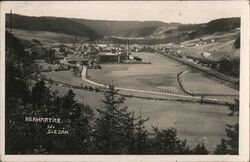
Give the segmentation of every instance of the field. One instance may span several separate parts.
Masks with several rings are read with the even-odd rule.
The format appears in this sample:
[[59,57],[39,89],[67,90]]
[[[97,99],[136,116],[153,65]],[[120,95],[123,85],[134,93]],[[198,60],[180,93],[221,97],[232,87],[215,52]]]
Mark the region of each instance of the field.
[[[192,70],[185,66],[169,60],[165,57],[154,53],[136,53],[134,54],[142,58],[147,61],[151,61],[152,64],[136,64],[132,65],[124,64],[126,65],[110,64],[103,64],[101,70],[90,69],[88,73],[90,80],[93,80],[99,83],[105,83],[105,84],[113,82],[116,86],[127,88],[130,88],[148,90],[153,91],[168,90],[177,93],[182,92],[179,86],[176,78],[178,73],[185,70]],[[225,94],[238,94],[238,91],[228,87],[214,80],[207,78],[210,76],[205,76],[199,72],[191,73],[191,72],[183,74],[183,84],[185,89],[191,92],[200,93]]]
[[77,36],[60,33],[51,32],[43,31],[29,31],[17,29],[13,29],[13,32],[17,37],[22,38],[26,40],[31,40],[35,39],[39,40],[42,44],[47,45],[57,45],[61,43],[59,42],[64,42],[72,40],[73,37],[77,38],[86,39],[86,38],[81,36]]
[[41,76],[45,76],[47,80],[48,79],[52,79],[54,81],[61,82],[72,85],[80,86],[82,84],[83,86],[87,85],[86,86],[92,85],[91,84],[84,81],[79,77],[76,77],[74,76],[72,71],[59,71],[57,72],[43,72],[42,71]]
[[234,58],[239,58],[240,54],[240,50],[239,49],[235,49],[233,44],[235,40],[228,40],[230,41],[221,42],[217,42],[204,45],[191,47],[186,47],[183,49],[179,49],[181,50],[186,54],[190,56],[197,57],[201,57],[201,53],[206,52],[212,53],[211,54],[210,59],[214,59],[216,60],[226,56],[229,55]]
[[174,92],[179,92],[181,91],[178,84],[176,77],[178,73],[189,68],[182,65],[177,64],[168,60],[163,56],[157,54],[151,53],[137,53],[133,55],[140,56],[143,60],[152,62],[149,64],[121,64],[123,65],[115,64],[103,64],[101,70],[91,69],[89,70],[88,75],[90,80],[93,80],[99,83],[105,83],[105,84],[113,82],[116,86],[127,88],[141,89],[148,90],[156,91],[157,89],[168,90]]
[[[127,98],[127,99],[124,105],[127,106],[129,111],[134,111],[137,116],[141,110],[142,118],[151,118],[146,123],[146,129],[152,132],[152,126],[156,126],[162,129],[172,127],[176,128],[179,137],[187,140],[187,141],[190,146],[194,146],[199,143],[199,139],[206,138],[206,147],[211,151],[220,143],[220,139],[225,137],[225,132],[226,124],[234,123],[237,119],[233,117],[228,116],[229,110],[224,106],[206,105],[196,104],[192,104],[162,101],[148,100],[132,98]],[[73,90],[76,95],[76,100],[82,103],[90,105],[93,109],[96,116],[99,116],[95,108],[102,108],[104,104],[100,101],[103,97],[103,93],[98,93],[86,91],[78,90],[75,89]],[[56,86],[52,86],[51,90],[58,90],[61,94],[65,94],[68,90],[68,88]]]
[[48,63],[43,60],[36,60],[35,63],[35,65],[39,66],[40,68],[41,66],[41,70],[55,70],[59,68],[59,65],[51,64]]
[[218,94],[231,94],[236,95],[240,92],[223,84],[218,82],[216,82],[203,76],[201,73],[200,73],[189,72],[182,75],[182,79],[183,87],[189,92],[193,93]]
[[161,129],[172,127],[176,128],[180,138],[187,139],[188,144],[194,147],[194,146],[198,144],[201,138],[206,138],[206,147],[210,150],[214,150],[215,146],[220,143],[220,139],[225,137],[225,132],[226,124],[233,123],[236,121],[236,118],[230,117],[227,115],[229,112],[227,107],[221,106],[208,105],[194,104],[185,104],[174,102],[158,101],[150,100],[132,99],[128,99],[126,103],[128,106],[130,111],[134,111],[138,114],[141,108],[141,113],[144,118],[148,117],[151,119],[146,123],[146,127],[149,131],[152,130],[152,126],[157,126]]
[[190,41],[183,42],[183,44],[192,43],[198,43],[200,39],[206,40],[214,39],[215,41],[216,42],[200,45],[201,46],[185,47],[178,50],[182,50],[185,54],[195,57],[200,57],[200,54],[203,52],[207,52],[211,53],[211,57],[210,55],[209,59],[214,59],[216,60],[229,55],[233,58],[239,58],[240,56],[240,51],[239,49],[235,49],[234,44],[235,40],[236,40],[240,33],[240,31],[236,30],[231,33],[221,33],[218,35],[215,34],[207,36],[202,37],[199,39],[190,40]]

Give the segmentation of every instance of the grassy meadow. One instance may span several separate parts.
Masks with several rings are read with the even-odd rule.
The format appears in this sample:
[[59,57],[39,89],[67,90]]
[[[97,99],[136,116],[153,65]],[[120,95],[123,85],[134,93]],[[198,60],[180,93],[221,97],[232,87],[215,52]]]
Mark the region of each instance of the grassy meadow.
[[88,73],[90,79],[95,81],[99,83],[109,83],[113,81],[114,84],[120,87],[129,88],[139,89],[150,90],[156,91],[158,89],[167,90],[175,92],[179,92],[181,91],[177,82],[176,77],[178,73],[187,69],[187,67],[176,63],[171,61],[167,59],[163,56],[153,53],[144,53],[136,53],[132,54],[141,57],[145,61],[149,61],[152,63],[150,64],[102,64],[102,69],[90,69]]
[[[187,140],[187,141],[190,146],[194,146],[199,143],[200,138],[205,138],[206,147],[211,151],[220,143],[220,139],[225,137],[225,132],[226,124],[234,123],[237,119],[234,117],[228,116],[229,111],[227,107],[223,106],[209,105],[196,104],[162,101],[150,100],[131,98],[127,98],[123,106],[128,106],[128,111],[134,111],[135,115],[139,115],[140,110],[143,118],[149,118],[149,121],[146,122],[146,129],[152,132],[152,126],[156,126],[161,129],[172,127],[176,128],[179,137]],[[104,106],[101,101],[103,97],[103,93],[99,93],[87,91],[72,89],[76,95],[76,100],[81,103],[88,104],[94,110],[95,116],[99,116],[95,108],[101,108]],[[66,93],[69,89],[64,87],[52,86],[51,89],[56,90],[62,95]]]
[[215,94],[226,94],[235,95],[239,94],[239,91],[235,89],[229,87],[217,81],[215,81],[203,76],[201,73],[193,72],[189,72],[182,75],[182,80],[183,86],[188,92],[195,93]]

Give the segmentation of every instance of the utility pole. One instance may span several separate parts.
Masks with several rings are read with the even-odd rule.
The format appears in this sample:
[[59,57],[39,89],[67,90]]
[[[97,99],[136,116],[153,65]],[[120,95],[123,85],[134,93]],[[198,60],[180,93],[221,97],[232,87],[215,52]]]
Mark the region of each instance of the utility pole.
[[10,10],[10,34],[12,34],[12,10]]
[[9,54],[8,52],[9,57],[10,58],[6,60],[10,60],[8,61],[12,60],[11,55],[11,46],[12,32],[12,10],[10,10],[10,21],[9,19],[10,23],[9,36],[9,42],[8,47],[9,45],[8,49],[9,47]]
[[129,40],[127,40],[127,58],[129,58]]

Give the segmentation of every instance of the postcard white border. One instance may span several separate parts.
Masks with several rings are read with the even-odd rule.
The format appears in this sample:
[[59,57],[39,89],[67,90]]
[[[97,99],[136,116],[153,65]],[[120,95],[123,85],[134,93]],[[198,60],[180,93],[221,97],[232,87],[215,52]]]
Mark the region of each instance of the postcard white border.
[[[168,155],[139,155],[141,156],[133,155],[4,155],[4,142],[5,136],[4,131],[5,115],[4,117],[5,107],[4,97],[5,93],[5,51],[5,15],[6,11],[10,11],[3,5],[8,2],[1,3],[0,9],[1,15],[0,27],[1,41],[0,48],[1,52],[0,61],[1,66],[0,73],[0,85],[1,89],[0,94],[0,108],[1,132],[0,145],[1,143],[0,152],[0,160],[5,161],[110,161],[153,161],[249,161],[249,5],[248,1],[233,1],[219,1],[221,5],[225,4],[232,3],[232,9],[240,6],[241,10],[241,45],[240,84],[240,114],[239,118],[240,128],[239,151],[239,155],[174,155],[176,156]],[[203,1],[199,1],[200,5],[202,6]],[[190,0],[189,3],[193,3]]]

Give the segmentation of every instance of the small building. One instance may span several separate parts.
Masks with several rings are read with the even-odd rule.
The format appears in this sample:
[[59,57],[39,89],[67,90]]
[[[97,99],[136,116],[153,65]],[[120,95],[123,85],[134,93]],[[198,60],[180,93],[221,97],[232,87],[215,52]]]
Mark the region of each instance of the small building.
[[100,63],[119,63],[123,61],[127,60],[127,55],[124,53],[105,53],[103,52],[98,55],[98,59]]
[[87,58],[73,57],[65,57],[62,61],[62,63],[67,64],[84,65],[88,65],[89,60]]
[[115,64],[115,62],[119,63],[120,61],[120,55],[117,53],[101,53],[98,55],[98,59],[100,63],[105,63],[114,62]]
[[212,53],[207,52],[203,52],[200,54],[202,58],[207,58],[212,55],[210,54]]

